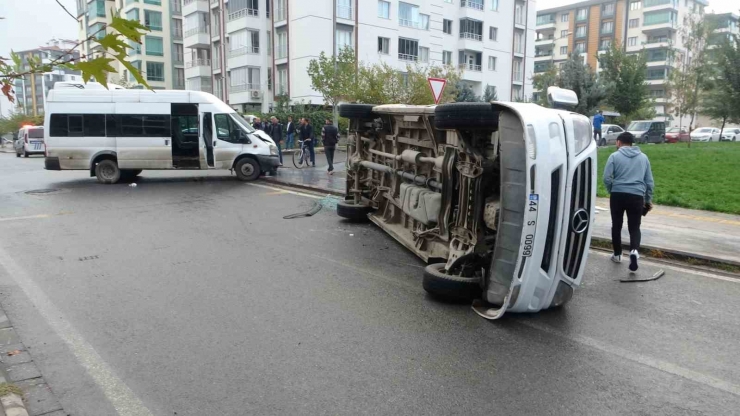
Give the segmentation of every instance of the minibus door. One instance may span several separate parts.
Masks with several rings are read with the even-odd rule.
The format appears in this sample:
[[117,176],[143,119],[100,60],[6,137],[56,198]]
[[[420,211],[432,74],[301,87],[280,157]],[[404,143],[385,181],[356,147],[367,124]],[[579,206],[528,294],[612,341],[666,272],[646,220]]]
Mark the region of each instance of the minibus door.
[[203,113],[200,132],[201,131],[203,135],[204,146],[203,149],[206,157],[206,161],[208,168],[215,168],[214,151],[214,140],[212,114],[213,113],[207,112]]

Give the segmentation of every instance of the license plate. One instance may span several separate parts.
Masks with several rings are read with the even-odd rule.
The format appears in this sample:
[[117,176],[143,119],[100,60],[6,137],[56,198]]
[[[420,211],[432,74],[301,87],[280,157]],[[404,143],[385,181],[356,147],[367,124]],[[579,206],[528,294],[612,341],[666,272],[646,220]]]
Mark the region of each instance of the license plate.
[[526,217],[525,237],[522,257],[531,257],[534,245],[534,241],[539,203],[539,194],[530,194],[525,219]]

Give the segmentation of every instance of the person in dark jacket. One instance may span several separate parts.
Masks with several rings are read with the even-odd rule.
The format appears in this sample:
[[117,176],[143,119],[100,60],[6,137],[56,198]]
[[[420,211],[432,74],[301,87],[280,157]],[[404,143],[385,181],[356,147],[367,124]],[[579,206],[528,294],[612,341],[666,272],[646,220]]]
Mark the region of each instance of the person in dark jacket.
[[265,131],[273,140],[277,146],[280,162],[280,166],[284,165],[283,164],[283,159],[282,154],[281,143],[283,139],[283,126],[274,115],[271,118],[271,124],[266,126]]
[[322,138],[324,149],[328,164],[328,174],[333,175],[334,168],[333,164],[335,149],[338,142],[339,134],[337,127],[333,125],[332,121],[328,119],[325,120],[325,125],[322,129]]
[[257,130],[263,130],[264,132],[265,127],[263,123],[261,121],[259,117],[255,117],[252,124],[252,127]]
[[286,136],[285,149],[292,149],[294,142],[294,136],[296,132],[296,127],[292,116],[288,116],[288,122],[286,128]]
[[314,138],[313,129],[308,118],[302,118],[302,126],[300,134],[300,138],[306,147],[307,145],[310,155],[310,159],[313,166],[315,167],[315,155],[313,143]]
[[605,167],[603,179],[607,190],[610,194],[610,208],[612,219],[612,238],[614,254],[610,259],[616,263],[621,262],[622,247],[621,240],[621,233],[624,214],[627,214],[630,239],[630,262],[629,269],[634,272],[638,269],[639,250],[641,237],[640,226],[642,214],[652,210],[652,198],[654,186],[654,182],[649,160],[646,155],[642,153],[639,147],[633,145],[635,136],[628,132],[624,132],[617,137],[617,152],[610,155]]

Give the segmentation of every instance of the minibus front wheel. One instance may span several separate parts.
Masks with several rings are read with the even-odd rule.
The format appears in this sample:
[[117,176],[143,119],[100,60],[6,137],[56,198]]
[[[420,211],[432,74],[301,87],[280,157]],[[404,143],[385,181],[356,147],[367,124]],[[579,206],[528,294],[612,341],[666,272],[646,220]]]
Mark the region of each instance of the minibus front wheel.
[[246,181],[251,181],[256,179],[260,176],[261,170],[259,163],[254,159],[250,157],[244,157],[237,162],[235,168],[236,174],[239,180]]

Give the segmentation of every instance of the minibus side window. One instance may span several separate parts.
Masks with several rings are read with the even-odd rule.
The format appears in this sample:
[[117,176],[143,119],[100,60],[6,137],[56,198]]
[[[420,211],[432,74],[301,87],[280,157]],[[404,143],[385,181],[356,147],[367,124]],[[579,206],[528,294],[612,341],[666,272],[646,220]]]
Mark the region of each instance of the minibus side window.
[[106,136],[105,121],[105,114],[85,114],[83,119],[84,129],[84,135],[90,137],[102,137]]
[[120,122],[121,136],[125,136],[136,137],[143,136],[143,116],[139,115],[120,115]]
[[214,117],[217,133],[217,138],[221,140],[227,141],[233,143],[237,143],[241,142],[241,131],[234,123],[227,114],[215,114]]
[[84,135],[83,128],[83,115],[68,115],[68,135],[71,137],[81,137]]
[[68,137],[67,126],[67,114],[51,114],[50,119],[50,137]]

